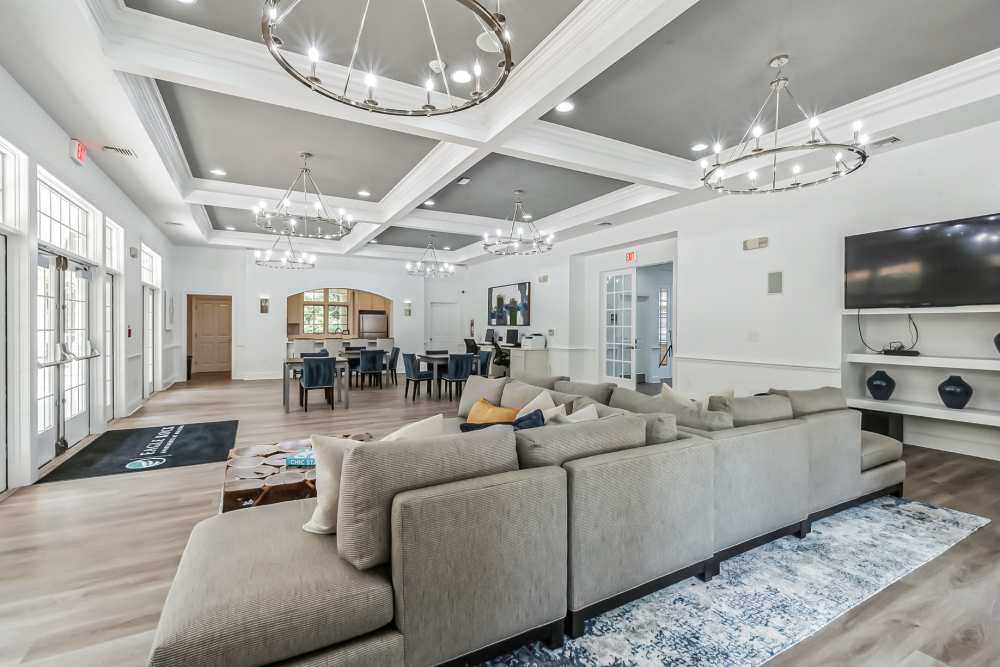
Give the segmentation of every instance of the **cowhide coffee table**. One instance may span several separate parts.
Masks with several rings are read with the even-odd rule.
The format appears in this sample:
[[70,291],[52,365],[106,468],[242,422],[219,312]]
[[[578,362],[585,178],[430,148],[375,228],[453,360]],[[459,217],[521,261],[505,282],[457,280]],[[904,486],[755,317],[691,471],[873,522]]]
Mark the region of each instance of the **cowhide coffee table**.
[[[257,445],[232,449],[229,453],[220,506],[220,513],[245,508],[316,497],[315,469],[291,466],[286,465],[286,457],[312,447],[309,439],[285,440],[274,445]],[[373,438],[370,434],[342,435],[342,437],[367,442]]]

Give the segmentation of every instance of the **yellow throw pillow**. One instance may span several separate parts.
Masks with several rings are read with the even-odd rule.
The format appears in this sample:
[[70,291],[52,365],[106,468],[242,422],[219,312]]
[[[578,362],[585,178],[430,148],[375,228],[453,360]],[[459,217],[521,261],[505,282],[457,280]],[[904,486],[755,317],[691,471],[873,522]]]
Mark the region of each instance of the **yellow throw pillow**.
[[496,406],[484,399],[481,399],[474,404],[469,413],[467,423],[474,424],[509,423],[515,421],[518,412],[518,408],[503,408]]

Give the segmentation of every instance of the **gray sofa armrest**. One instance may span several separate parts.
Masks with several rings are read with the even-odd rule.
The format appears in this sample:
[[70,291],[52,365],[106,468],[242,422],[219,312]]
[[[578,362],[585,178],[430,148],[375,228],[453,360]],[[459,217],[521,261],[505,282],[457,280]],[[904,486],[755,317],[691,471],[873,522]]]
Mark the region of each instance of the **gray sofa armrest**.
[[488,476],[396,494],[392,507],[392,581],[395,600],[395,623],[405,637],[406,665],[431,665],[457,657],[564,618],[566,611],[567,552],[566,473],[559,467],[543,467]]
[[787,420],[706,433],[705,437],[715,443],[715,551],[719,552],[749,540],[806,519],[809,513],[809,468],[810,456],[806,423],[800,420]]
[[679,431],[688,434],[712,440],[724,440],[771,431],[802,423],[796,419],[788,419],[727,429],[712,431],[703,430],[685,426],[678,426]]
[[855,410],[846,409],[807,415],[800,419],[806,424],[810,455],[810,512],[817,512],[858,497],[861,493],[861,413]]
[[569,497],[569,609],[576,611],[709,558],[713,555],[713,524],[712,520],[714,445],[704,439],[683,435],[675,442],[623,450],[570,461],[564,464],[568,475]]

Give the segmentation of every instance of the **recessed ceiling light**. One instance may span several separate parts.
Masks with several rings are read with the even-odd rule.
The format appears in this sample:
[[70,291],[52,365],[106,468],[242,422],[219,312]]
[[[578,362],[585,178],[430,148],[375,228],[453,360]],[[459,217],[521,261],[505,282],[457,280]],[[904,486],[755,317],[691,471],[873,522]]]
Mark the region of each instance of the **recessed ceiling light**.
[[377,239],[372,239],[368,242],[371,244],[376,244],[378,243]]
[[182,4],[194,4],[198,1],[196,0],[176,0]]
[[695,152],[700,152],[706,150],[708,147],[707,143],[699,142],[691,145],[691,150]]
[[525,214],[522,215],[522,219],[528,221],[526,220],[530,220],[534,217],[530,214],[525,213]]
[[452,248],[448,246],[444,246],[443,249],[445,251],[450,251],[451,249]]
[[467,177],[461,177],[457,182],[458,185],[462,185],[462,186],[466,185],[471,182],[471,178]]
[[575,106],[573,102],[567,100],[558,104],[555,108],[557,112],[563,113],[567,113],[574,110]]
[[232,226],[228,226],[224,228],[228,231],[235,231],[236,228]]
[[462,69],[458,69],[453,72],[451,76],[452,80],[457,83],[461,84],[465,84],[470,82],[473,78],[471,74],[466,70]]
[[430,199],[424,202],[424,206],[430,207],[434,207],[436,203],[433,199]]
[[210,170],[210,174],[220,177],[224,177],[228,174],[225,170],[217,168]]
[[369,191],[365,189],[362,189],[357,192],[358,196],[365,198],[370,197],[371,195],[370,191]]

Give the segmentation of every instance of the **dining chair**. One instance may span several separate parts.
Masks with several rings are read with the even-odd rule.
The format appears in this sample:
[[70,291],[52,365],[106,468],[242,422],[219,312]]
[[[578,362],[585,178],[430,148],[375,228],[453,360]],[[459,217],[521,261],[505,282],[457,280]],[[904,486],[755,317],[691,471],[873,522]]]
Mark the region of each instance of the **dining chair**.
[[377,383],[378,388],[382,389],[382,374],[384,370],[384,360],[385,352],[381,350],[360,350],[359,365],[357,371],[359,377],[358,388],[363,388],[366,383],[370,386]]
[[413,384],[413,393],[412,400],[416,400],[417,394],[419,390],[420,383],[426,381],[427,383],[427,394],[430,395],[433,376],[433,371],[421,371],[416,356],[414,353],[403,354],[405,380],[404,397],[408,397],[411,381]]
[[464,342],[466,349],[466,353],[475,354],[479,352],[479,346],[474,339],[470,338],[465,338]]
[[387,378],[392,380],[393,384],[398,385],[398,376],[397,371],[400,348],[396,347],[392,347],[385,365],[385,370]]
[[[316,358],[329,356],[329,352],[325,349],[313,352],[302,352],[299,356],[304,359],[307,358]],[[302,369],[292,369],[292,375],[293,379],[298,378],[302,376]]]
[[473,358],[472,354],[450,354],[448,364],[448,371],[441,379],[447,384],[448,388],[449,401],[453,401],[453,386],[457,385],[457,396],[461,397],[463,387],[471,374]]
[[303,357],[303,368],[299,386],[299,402],[306,412],[308,411],[308,398],[310,390],[323,389],[326,400],[330,403],[331,410],[335,409],[335,399],[333,395],[336,379],[336,358],[323,355],[315,355],[313,356]]
[[[440,385],[442,376],[447,373],[448,367],[448,361],[433,364],[437,366],[438,376],[438,386],[437,388],[440,396]],[[424,352],[428,355],[432,355],[445,356],[449,354],[449,350],[446,349],[442,350],[427,350]],[[428,362],[428,367],[432,366],[432,362]]]
[[490,365],[493,354],[492,350],[484,349],[479,351],[478,356],[478,365],[477,374],[485,378],[490,376]]

